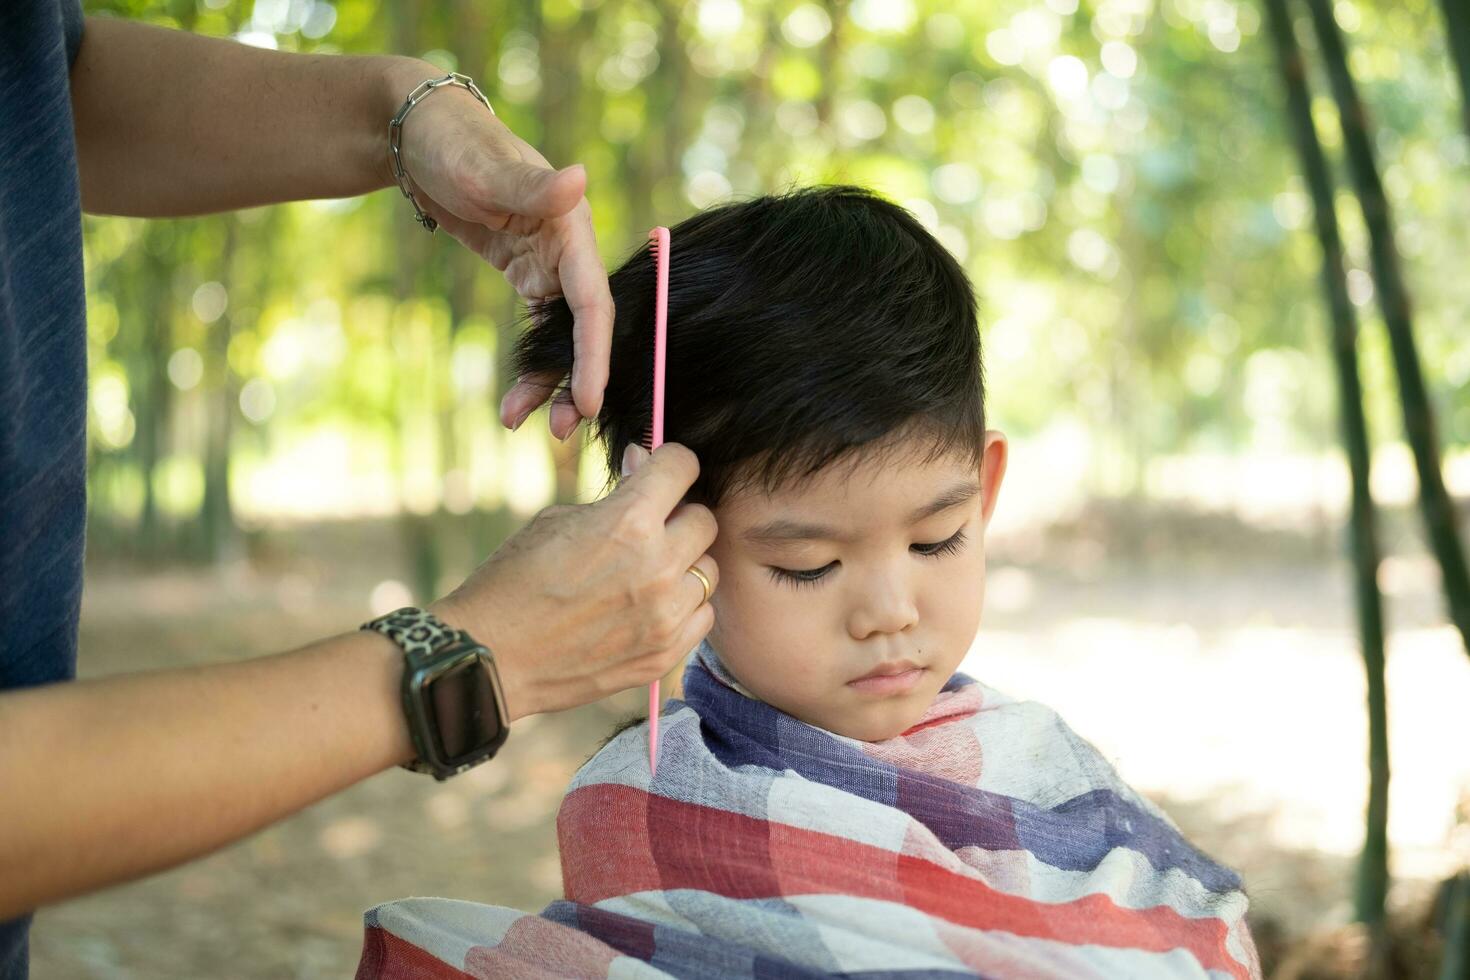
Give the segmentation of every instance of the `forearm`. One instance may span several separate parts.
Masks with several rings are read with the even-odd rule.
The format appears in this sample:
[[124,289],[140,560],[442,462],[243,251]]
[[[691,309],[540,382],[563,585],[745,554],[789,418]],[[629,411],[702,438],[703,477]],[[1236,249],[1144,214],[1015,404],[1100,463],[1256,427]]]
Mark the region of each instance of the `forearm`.
[[411,759],[413,754],[398,696],[403,654],[389,640],[376,634],[359,633],[329,639],[292,653],[226,665],[175,670],[56,685],[0,697],[0,920],[58,899],[167,868],[230,843],[374,773]]
[[387,158],[387,122],[417,82],[439,73],[429,64],[410,58],[289,54],[108,17],[89,17],[71,75],[83,208],[92,213],[163,217],[199,214],[292,200],[352,196],[387,186],[392,180]]

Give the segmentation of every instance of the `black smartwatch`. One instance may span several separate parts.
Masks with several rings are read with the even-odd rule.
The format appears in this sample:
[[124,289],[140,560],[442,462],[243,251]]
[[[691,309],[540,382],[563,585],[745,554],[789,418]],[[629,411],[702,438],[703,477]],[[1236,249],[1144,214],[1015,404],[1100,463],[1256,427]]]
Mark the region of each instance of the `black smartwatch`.
[[377,631],[395,642],[405,653],[405,667],[401,690],[403,707],[417,758],[404,768],[433,775],[442,781],[493,757],[509,735],[509,721],[502,688],[492,653],[462,630],[455,630],[425,610],[407,606],[362,625],[362,629]]

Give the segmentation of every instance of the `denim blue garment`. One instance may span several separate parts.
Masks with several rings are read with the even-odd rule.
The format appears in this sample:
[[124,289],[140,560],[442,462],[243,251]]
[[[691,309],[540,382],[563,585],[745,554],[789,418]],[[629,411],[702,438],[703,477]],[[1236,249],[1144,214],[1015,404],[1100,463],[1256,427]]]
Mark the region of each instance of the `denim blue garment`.
[[[32,686],[74,677],[85,518],[86,332],[79,183],[68,74],[82,40],[82,12],[79,0],[8,0],[0,4],[0,217],[0,689]],[[23,980],[28,974],[28,917],[0,923],[0,980]]]

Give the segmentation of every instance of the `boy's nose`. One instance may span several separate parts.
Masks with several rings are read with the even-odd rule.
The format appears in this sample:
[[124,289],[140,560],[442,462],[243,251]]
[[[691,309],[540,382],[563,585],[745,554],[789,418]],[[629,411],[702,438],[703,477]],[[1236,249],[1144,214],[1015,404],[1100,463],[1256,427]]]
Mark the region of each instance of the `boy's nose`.
[[918,623],[917,603],[910,590],[899,581],[876,582],[864,592],[849,616],[849,634],[856,640],[862,640],[874,635],[901,633]]

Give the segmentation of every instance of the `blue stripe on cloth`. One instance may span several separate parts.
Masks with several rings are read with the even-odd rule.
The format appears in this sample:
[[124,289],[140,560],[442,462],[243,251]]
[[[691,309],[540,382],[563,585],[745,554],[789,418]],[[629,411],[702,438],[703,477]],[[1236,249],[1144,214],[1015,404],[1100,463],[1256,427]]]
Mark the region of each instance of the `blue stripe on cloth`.
[[[731,688],[699,657],[686,670],[684,700],[700,714],[707,745],[719,761],[728,767],[757,766],[780,772],[790,769],[805,778],[902,811],[929,829],[950,850],[976,845],[987,850],[1028,850],[1046,864],[1065,870],[1094,871],[1113,848],[1125,847],[1143,854],[1157,870],[1179,869],[1216,894],[1241,888],[1241,877],[1196,850],[1171,825],[1111,790],[1096,788],[1049,808],[898,767],[871,757],[853,745]],[[973,679],[958,674],[945,686],[948,691],[973,683]]]
[[[574,928],[607,944],[617,951],[684,980],[829,980],[834,977],[861,980],[951,980],[977,977],[973,971],[927,969],[838,972],[834,961],[829,969],[808,969],[789,961],[751,952],[753,946],[672,926],[659,925],[592,906],[562,900],[551,903],[541,914],[543,918]],[[820,948],[821,939],[812,932],[801,949],[808,956]],[[799,920],[799,911],[791,909],[792,927],[808,931],[813,927]],[[780,899],[744,903],[755,907],[788,906]]]

